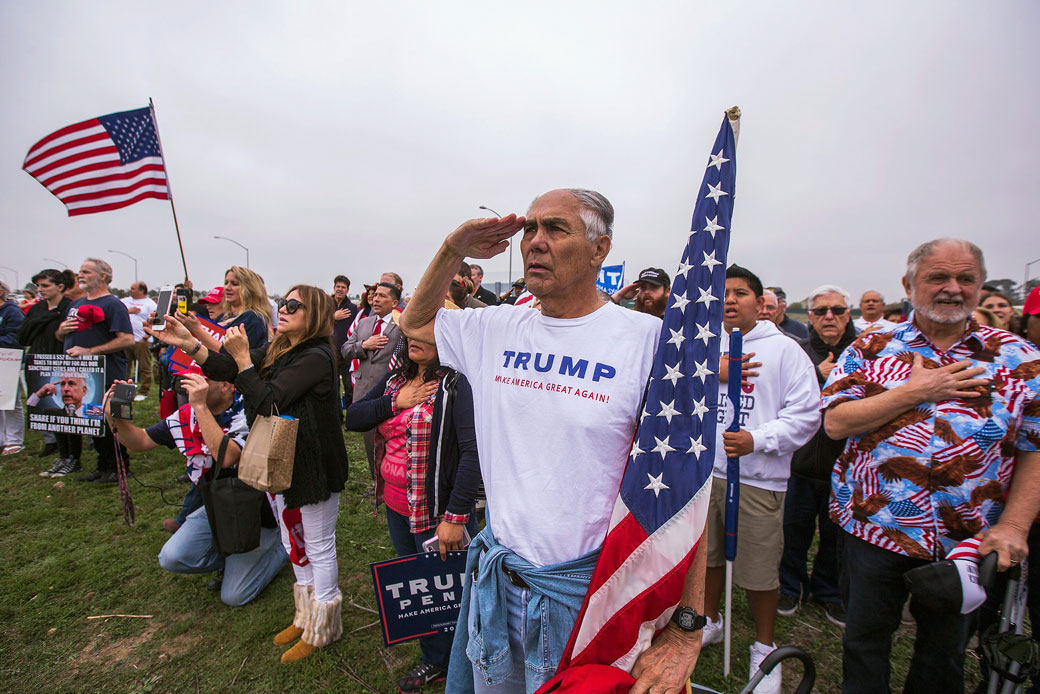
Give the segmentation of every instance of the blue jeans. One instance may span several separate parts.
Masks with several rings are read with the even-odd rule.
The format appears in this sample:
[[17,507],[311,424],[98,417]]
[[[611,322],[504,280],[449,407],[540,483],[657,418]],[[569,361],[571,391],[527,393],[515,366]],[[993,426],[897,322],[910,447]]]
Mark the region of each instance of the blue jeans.
[[[411,532],[408,518],[387,507],[386,511],[388,528],[393,547],[398,556],[406,556],[424,552],[422,544],[436,535],[436,527],[419,533]],[[454,633],[442,633],[434,635],[420,637],[421,661],[438,667],[447,671]],[[478,531],[475,514],[470,514],[470,519],[466,526],[471,538],[476,535]]]
[[[789,479],[784,511],[784,548],[780,565],[780,590],[784,593],[802,599],[814,598],[818,603],[836,603],[841,601],[839,585],[839,541],[841,530],[829,519],[828,506],[831,490],[829,481],[810,480],[792,475]],[[819,543],[811,574],[807,570],[808,553],[818,526],[819,532]]]
[[[909,593],[902,578],[906,571],[927,564],[927,560],[914,559],[873,545],[849,534],[843,536],[844,552],[841,580],[842,593],[847,607],[847,616],[843,642],[843,694],[885,694],[889,693],[891,639],[900,622],[903,606]],[[903,691],[907,694],[932,694],[964,691],[964,658],[973,620],[971,615],[929,609],[912,599],[909,608],[917,624],[913,655]]]
[[288,557],[281,544],[279,530],[265,528],[261,530],[260,546],[250,552],[223,557],[213,546],[211,530],[205,508],[200,507],[189,515],[183,524],[164,545],[159,555],[160,566],[170,572],[188,574],[210,573],[224,568],[224,576],[221,588],[221,600],[231,606],[241,606],[253,600],[270,582],[288,561]]

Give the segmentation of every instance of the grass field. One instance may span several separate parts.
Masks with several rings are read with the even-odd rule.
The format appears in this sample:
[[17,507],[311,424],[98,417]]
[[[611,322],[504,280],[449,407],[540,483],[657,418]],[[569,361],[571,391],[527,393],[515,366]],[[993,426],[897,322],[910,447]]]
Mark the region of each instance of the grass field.
[[[36,475],[51,462],[26,454],[40,450],[40,436],[33,431],[27,438],[27,452],[0,459],[0,632],[0,689],[12,692],[228,692],[396,692],[395,682],[419,657],[415,644],[384,648],[373,612],[374,601],[368,563],[393,556],[383,520],[373,517],[371,499],[361,499],[366,488],[367,466],[360,436],[347,434],[352,476],[341,498],[337,537],[341,587],[344,597],[344,639],[299,664],[282,667],[272,636],[291,621],[293,573],[288,565],[254,602],[241,608],[228,608],[205,586],[210,577],[173,575],[159,569],[156,556],[169,535],[160,528],[162,519],[176,515],[187,486],[174,480],[183,470],[183,458],[165,449],[133,456],[131,488],[136,508],[136,526],[124,524],[117,486],[79,483],[70,477],[62,485]],[[814,656],[819,673],[816,692],[839,692],[841,677],[841,633],[815,605],[807,605],[791,618],[779,618],[778,643],[800,645]],[[740,591],[734,639],[734,677],[722,678],[722,646],[707,648],[696,670],[694,680],[725,692],[737,692],[746,680],[748,649],[753,631]],[[913,630],[902,628],[894,641],[894,689],[900,688],[912,646]],[[136,423],[146,426],[156,419],[155,396],[137,406]],[[89,620],[90,616],[114,614],[151,615],[148,619],[116,618]],[[794,691],[797,669],[787,668],[784,691]],[[94,469],[94,454],[86,441],[84,470]],[[972,679],[977,669],[969,656]],[[168,506],[155,486],[163,489]]]

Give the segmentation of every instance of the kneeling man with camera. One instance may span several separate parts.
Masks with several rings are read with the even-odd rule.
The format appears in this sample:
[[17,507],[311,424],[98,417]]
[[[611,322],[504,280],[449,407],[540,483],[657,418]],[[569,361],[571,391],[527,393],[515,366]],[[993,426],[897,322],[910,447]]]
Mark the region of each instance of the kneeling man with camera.
[[[237,465],[248,431],[242,400],[230,382],[209,381],[200,373],[185,373],[181,379],[189,401],[171,415],[146,429],[138,427],[125,418],[117,418],[121,409],[112,405],[117,390],[126,382],[116,381],[105,397],[105,415],[109,425],[124,446],[131,451],[146,451],[161,446],[178,449],[185,457],[188,477],[194,485],[237,475]],[[189,514],[185,522],[165,544],[159,555],[160,567],[175,573],[201,574],[222,570],[221,599],[226,605],[237,606],[247,604],[271,581],[288,561],[266,499],[261,506],[261,524],[259,546],[247,552],[225,555],[215,543],[206,505]]]

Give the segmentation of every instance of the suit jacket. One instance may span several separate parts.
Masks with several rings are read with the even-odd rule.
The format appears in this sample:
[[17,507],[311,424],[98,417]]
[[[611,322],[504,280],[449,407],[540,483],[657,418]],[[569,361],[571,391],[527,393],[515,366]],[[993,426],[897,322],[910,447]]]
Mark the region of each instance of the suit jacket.
[[359,359],[360,363],[354,388],[353,402],[360,400],[389,371],[389,362],[399,339],[403,334],[393,319],[381,332],[389,339],[381,350],[365,350],[360,345],[373,334],[379,316],[371,315],[359,321],[355,330],[342,346],[342,355],[346,360]]

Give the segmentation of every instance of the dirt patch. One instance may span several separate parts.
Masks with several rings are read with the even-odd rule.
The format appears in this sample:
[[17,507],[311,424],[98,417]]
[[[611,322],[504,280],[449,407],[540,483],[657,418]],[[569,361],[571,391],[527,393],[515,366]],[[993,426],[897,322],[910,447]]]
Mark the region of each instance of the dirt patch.
[[73,667],[90,666],[100,663],[110,664],[124,663],[134,665],[137,661],[132,656],[132,651],[138,646],[148,642],[155,635],[159,625],[151,625],[136,636],[107,641],[104,634],[97,634],[91,640],[76,656],[73,662]]
[[160,654],[168,656],[179,656],[184,654],[191,650],[201,640],[200,636],[185,633],[170,640],[165,642],[159,648]]

